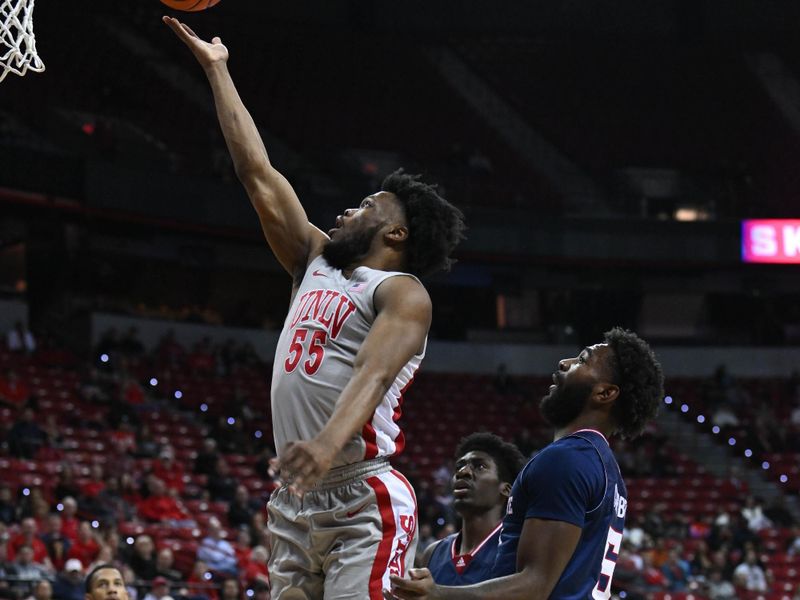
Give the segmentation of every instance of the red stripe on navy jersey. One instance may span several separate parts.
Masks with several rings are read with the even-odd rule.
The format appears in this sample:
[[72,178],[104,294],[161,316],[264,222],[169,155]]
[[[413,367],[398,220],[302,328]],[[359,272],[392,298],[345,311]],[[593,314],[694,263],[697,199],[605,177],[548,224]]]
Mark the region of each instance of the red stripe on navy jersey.
[[365,482],[374,490],[381,517],[382,527],[382,539],[378,548],[371,572],[369,586],[369,600],[382,600],[383,577],[388,566],[396,532],[394,513],[389,492],[384,483],[377,477],[370,477]]

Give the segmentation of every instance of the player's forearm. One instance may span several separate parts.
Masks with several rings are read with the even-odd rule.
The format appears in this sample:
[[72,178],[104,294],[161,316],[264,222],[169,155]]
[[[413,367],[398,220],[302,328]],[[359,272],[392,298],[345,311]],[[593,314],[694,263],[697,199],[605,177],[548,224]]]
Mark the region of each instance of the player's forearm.
[[469,586],[453,587],[440,586],[438,589],[440,593],[436,597],[442,600],[546,600],[550,594],[542,591],[545,587],[545,582],[524,572],[520,572],[512,575],[487,581]]
[[267,176],[272,171],[267,152],[255,123],[240,97],[225,62],[218,62],[207,68],[206,73],[213,93],[218,119],[238,177],[247,186],[250,178]]

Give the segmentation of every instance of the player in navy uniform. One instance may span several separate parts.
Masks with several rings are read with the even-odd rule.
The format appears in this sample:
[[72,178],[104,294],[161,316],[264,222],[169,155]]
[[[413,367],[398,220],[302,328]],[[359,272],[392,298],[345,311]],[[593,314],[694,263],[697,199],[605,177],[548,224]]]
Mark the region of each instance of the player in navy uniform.
[[462,440],[455,453],[455,472],[452,480],[455,510],[461,517],[461,530],[431,545],[419,556],[415,565],[429,568],[435,582],[444,585],[467,585],[491,578],[496,558],[502,519],[505,513],[513,482],[526,460],[515,446],[490,433],[474,433]]
[[627,493],[615,460],[606,439],[614,433],[630,438],[637,436],[656,414],[663,394],[663,375],[660,365],[647,344],[631,332],[616,328],[605,334],[605,342],[585,348],[577,357],[560,361],[548,394],[541,401],[541,413],[556,429],[555,440],[528,463],[515,482],[504,522],[493,579],[479,584],[456,588],[436,585],[427,569],[411,570],[412,579],[392,578],[392,591],[384,590],[385,599],[473,600],[608,599],[611,593],[611,580],[620,547],[627,503]]

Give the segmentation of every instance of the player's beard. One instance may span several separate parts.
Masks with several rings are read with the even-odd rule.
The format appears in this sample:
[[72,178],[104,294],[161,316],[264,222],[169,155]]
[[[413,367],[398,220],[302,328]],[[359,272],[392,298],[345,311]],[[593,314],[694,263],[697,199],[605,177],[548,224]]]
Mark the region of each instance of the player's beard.
[[322,255],[331,266],[340,270],[344,270],[352,266],[367,255],[371,247],[373,240],[381,225],[376,225],[363,230],[347,233],[341,230],[337,238],[329,240],[323,248]]
[[549,424],[557,428],[563,427],[574,421],[583,410],[594,386],[590,383],[577,383],[557,385],[549,394],[542,398],[540,405],[540,413]]

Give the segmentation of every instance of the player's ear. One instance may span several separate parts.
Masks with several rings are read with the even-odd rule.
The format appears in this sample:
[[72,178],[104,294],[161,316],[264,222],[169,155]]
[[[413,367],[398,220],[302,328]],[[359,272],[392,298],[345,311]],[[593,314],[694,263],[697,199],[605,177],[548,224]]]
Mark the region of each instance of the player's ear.
[[616,384],[606,383],[598,383],[594,385],[592,393],[592,398],[596,404],[603,406],[611,406],[618,397],[620,392],[619,388]]
[[511,496],[512,484],[507,482],[503,482],[501,485],[500,491],[501,495],[502,495],[507,498]]
[[407,240],[409,236],[409,231],[407,226],[400,224],[393,224],[384,234],[384,238],[389,242],[395,244],[403,242]]

